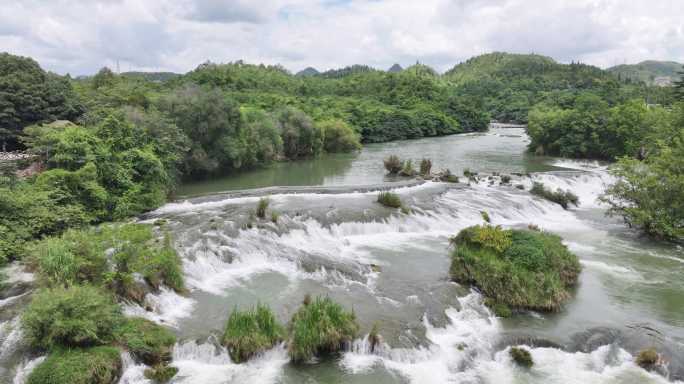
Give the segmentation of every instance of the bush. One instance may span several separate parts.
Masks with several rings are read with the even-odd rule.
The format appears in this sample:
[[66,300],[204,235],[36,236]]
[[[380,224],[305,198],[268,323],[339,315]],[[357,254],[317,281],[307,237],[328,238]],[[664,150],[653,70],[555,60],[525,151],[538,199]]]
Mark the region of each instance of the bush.
[[284,333],[283,327],[280,325],[272,312],[267,306],[259,304],[256,307],[249,310],[243,311],[234,310],[228,319],[222,341],[222,344],[228,348],[232,360],[237,363],[241,363],[246,361],[253,356],[274,346],[283,339]]
[[521,308],[550,311],[558,310],[563,302],[570,297],[569,289],[575,284],[581,268],[577,257],[569,252],[558,236],[544,232],[524,230],[507,230],[486,225],[466,228],[450,241],[457,247],[452,255],[452,262],[450,270],[451,277],[458,282],[477,286],[486,298],[489,306],[495,309],[500,305],[505,305],[511,308]]
[[424,157],[421,161],[420,166],[420,175],[424,176],[428,176],[431,174],[432,164],[431,160]]
[[415,176],[416,172],[413,166],[412,161],[413,160],[406,160],[403,165],[402,169],[399,173],[400,176],[411,177]]
[[156,383],[166,383],[172,379],[178,372],[178,368],[170,366],[164,365],[158,365],[144,370],[144,376],[149,380],[151,380]]
[[35,295],[32,301],[22,316],[22,326],[27,339],[32,346],[43,349],[49,349],[60,346],[75,347],[93,346],[105,344],[111,341],[115,329],[122,319],[119,307],[114,302],[111,297],[107,296],[98,289],[90,286],[75,286],[68,288],[56,288],[41,291]]
[[563,191],[559,189],[555,192],[548,189],[541,183],[537,182],[534,182],[530,193],[560,205],[566,210],[570,204],[577,206],[579,205],[579,200],[577,196],[570,191]]
[[112,347],[96,347],[85,349],[61,349],[53,352],[30,373],[26,384],[115,384],[121,374],[122,364],[119,350]]
[[122,323],[115,331],[115,338],[116,342],[127,348],[132,355],[137,359],[150,366],[166,363],[171,360],[171,350],[176,341],[175,335],[167,329],[148,320],[141,318],[127,318]]
[[390,155],[389,157],[384,160],[384,166],[390,175],[395,175],[399,173],[402,169],[402,163],[400,159],[395,155]]
[[266,212],[268,207],[271,201],[267,198],[260,198],[257,204],[256,212],[256,216],[261,219],[265,219],[266,217]]
[[323,353],[329,353],[338,351],[343,348],[345,343],[350,343],[356,336],[359,330],[354,313],[345,311],[340,305],[327,298],[318,297],[307,305],[303,305],[293,317],[290,325],[292,338],[289,347],[289,354],[293,361],[299,362],[308,360]]
[[329,120],[321,123],[319,125],[323,132],[324,138],[324,147],[325,151],[330,153],[341,152],[349,152],[357,150],[361,148],[360,140],[359,136],[350,125],[341,120]]
[[636,364],[645,369],[652,369],[659,361],[659,356],[655,348],[650,348],[641,350],[637,356],[636,360]]
[[401,208],[403,204],[399,196],[398,195],[388,191],[385,191],[378,194],[377,202],[387,207],[394,208]]
[[533,366],[533,360],[531,355],[528,350],[518,347],[510,347],[509,353],[511,357],[515,363],[522,367],[529,368]]

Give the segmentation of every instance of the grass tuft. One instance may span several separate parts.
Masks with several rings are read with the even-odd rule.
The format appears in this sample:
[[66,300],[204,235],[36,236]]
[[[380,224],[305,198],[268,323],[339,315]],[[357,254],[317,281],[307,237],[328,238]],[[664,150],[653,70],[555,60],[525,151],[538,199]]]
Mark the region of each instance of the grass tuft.
[[531,368],[534,363],[530,352],[526,349],[518,347],[510,347],[509,353],[513,361],[520,366],[526,368]]
[[399,173],[400,176],[411,177],[415,176],[416,172],[413,166],[412,159],[411,161],[410,159],[405,161],[401,170]]
[[306,361],[321,354],[335,352],[341,350],[346,343],[350,343],[358,334],[359,326],[354,313],[345,311],[340,305],[327,298],[318,297],[306,305],[302,306],[293,317],[290,325],[292,338],[289,347],[289,353],[292,360],[296,362]]
[[377,202],[387,207],[394,208],[401,208],[403,204],[400,198],[397,194],[388,191],[384,191],[379,193],[377,198]]
[[487,223],[491,223],[491,219],[487,211],[481,211],[480,213],[482,217],[483,220]]
[[388,158],[384,159],[383,163],[385,168],[390,175],[395,175],[399,173],[402,169],[402,163],[398,156],[394,155],[390,155]]
[[144,375],[147,379],[160,384],[169,382],[178,372],[178,368],[166,365],[157,365],[149,368],[144,371]]
[[282,340],[284,335],[284,329],[278,322],[271,310],[266,306],[258,303],[255,308],[243,311],[235,309],[231,314],[227,322],[222,341],[222,344],[228,348],[232,360],[237,363],[241,363],[246,361],[253,356],[267,349],[272,347]]
[[655,348],[649,348],[647,349],[641,350],[637,356],[636,360],[636,364],[645,369],[651,369],[657,364],[659,360],[659,356]]
[[420,163],[420,175],[425,176],[429,176],[431,173],[432,166],[432,162],[431,160],[427,158],[423,158]]
[[148,365],[152,366],[167,363],[171,360],[171,350],[176,341],[175,335],[169,330],[151,321],[141,318],[126,318],[115,332],[115,338],[117,342],[127,348],[132,355],[138,360]]
[[263,197],[265,198],[260,198],[257,204],[256,212],[256,216],[261,219],[265,219],[266,217],[266,212],[268,207],[270,203],[270,199]]

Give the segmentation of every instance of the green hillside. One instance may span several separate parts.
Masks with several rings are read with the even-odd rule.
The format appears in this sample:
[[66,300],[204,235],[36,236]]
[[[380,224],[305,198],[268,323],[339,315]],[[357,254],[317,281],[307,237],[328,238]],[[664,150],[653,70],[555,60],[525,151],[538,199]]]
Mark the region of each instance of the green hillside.
[[618,65],[607,69],[607,71],[619,77],[620,79],[647,83],[648,84],[653,84],[655,79],[659,77],[668,77],[673,82],[680,77],[678,73],[684,70],[684,64],[671,61],[661,61],[649,60],[634,64],[628,64]]

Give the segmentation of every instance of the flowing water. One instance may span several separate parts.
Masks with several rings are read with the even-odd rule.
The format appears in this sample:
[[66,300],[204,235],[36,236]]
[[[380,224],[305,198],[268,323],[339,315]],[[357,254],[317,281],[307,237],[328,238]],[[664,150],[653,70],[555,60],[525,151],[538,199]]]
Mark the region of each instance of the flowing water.
[[[175,329],[180,339],[174,350],[174,364],[180,371],[172,383],[322,383],[663,383],[684,379],[684,250],[675,246],[652,243],[625,227],[619,220],[607,218],[597,198],[611,179],[603,165],[525,156],[527,139],[522,129],[495,129],[483,134],[460,135],[366,146],[359,154],[328,156],[315,160],[282,164],[236,176],[183,186],[177,200],[142,218],[145,222],[164,218],[180,252],[190,293],[186,298],[165,290],[149,298],[155,311],[148,312],[134,305],[124,308],[128,314],[145,316]],[[532,224],[561,235],[570,249],[580,257],[583,268],[574,296],[560,313],[527,312],[509,319],[494,318],[476,291],[449,281],[449,237],[468,226],[482,223],[480,211],[487,211],[493,223],[507,227],[522,227]],[[372,352],[366,338],[362,336],[339,355],[300,365],[290,364],[283,344],[244,365],[234,364],[216,341],[232,308],[268,303],[284,324],[294,314],[306,294],[328,296],[355,312],[365,335],[377,322],[384,342]],[[390,154],[412,159],[431,158],[435,169],[450,168],[456,174],[467,168],[482,174],[496,172],[515,174],[511,185],[500,185],[496,176],[468,184],[404,182],[385,178],[381,160]],[[9,353],[5,359],[2,351],[21,351],[21,337],[14,315],[0,316],[0,368],[0,376],[19,384],[41,357]],[[534,180],[573,191],[580,197],[581,207],[567,211],[514,186],[521,183],[528,190]],[[649,373],[637,367],[633,357],[642,348],[656,346],[668,362],[659,373]],[[413,211],[408,215],[375,204],[378,189],[393,189]],[[510,345],[528,345],[536,365],[530,370],[518,368],[509,358]],[[258,198],[269,195],[271,209],[281,214],[276,223],[252,218]],[[124,355],[125,371],[120,383],[146,383],[142,367]]]

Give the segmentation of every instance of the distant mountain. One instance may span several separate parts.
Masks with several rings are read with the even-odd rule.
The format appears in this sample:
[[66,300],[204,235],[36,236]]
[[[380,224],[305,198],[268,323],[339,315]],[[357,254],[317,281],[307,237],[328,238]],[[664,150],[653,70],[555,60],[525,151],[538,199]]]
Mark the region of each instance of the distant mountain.
[[639,82],[643,82],[650,85],[654,84],[663,86],[672,84],[681,76],[677,73],[684,70],[684,64],[671,61],[661,61],[649,60],[634,64],[627,64],[619,65],[606,69],[610,72],[617,76],[622,80],[627,80]]
[[164,82],[176,77],[180,76],[180,74],[169,72],[149,72],[133,71],[128,72],[124,72],[119,75],[131,78],[139,78],[144,79],[149,81]]
[[296,73],[296,76],[314,76],[320,74],[320,72],[316,69],[312,67],[308,67]]
[[396,63],[390,67],[387,71],[387,72],[394,73],[403,71],[403,69],[401,65],[397,63]]

